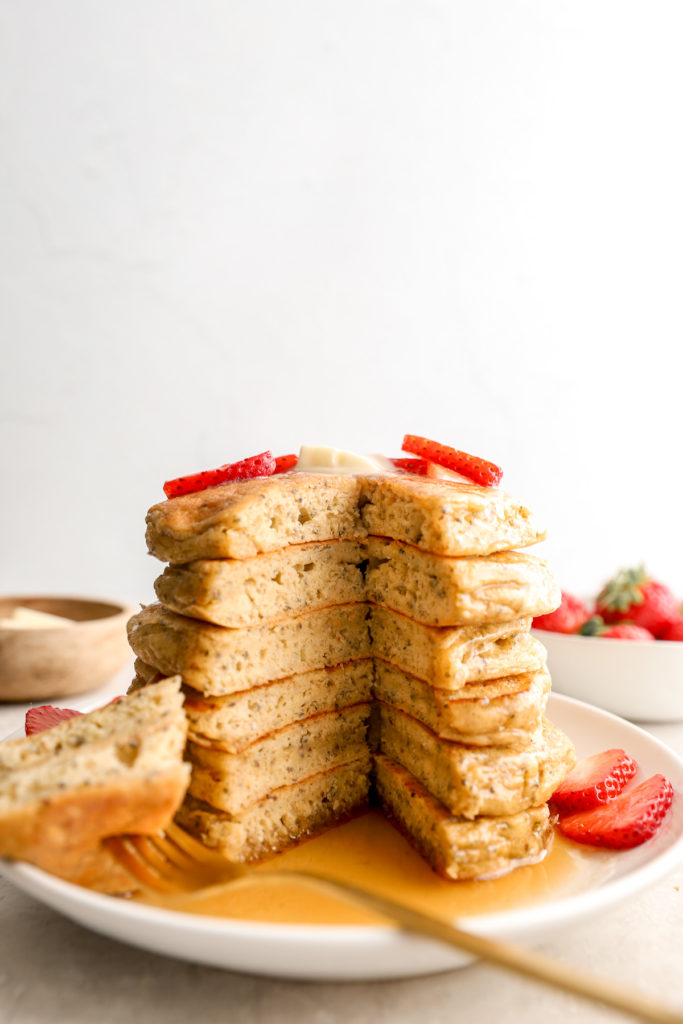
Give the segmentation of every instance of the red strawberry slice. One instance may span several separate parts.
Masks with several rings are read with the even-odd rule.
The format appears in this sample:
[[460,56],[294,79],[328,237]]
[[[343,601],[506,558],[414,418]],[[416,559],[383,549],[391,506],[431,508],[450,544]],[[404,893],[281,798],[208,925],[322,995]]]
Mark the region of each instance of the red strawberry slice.
[[275,471],[276,461],[269,450],[262,453],[231,464],[226,464],[215,469],[200,472],[165,482],[163,488],[167,497],[171,498],[199,491],[227,482],[272,475]]
[[272,475],[287,471],[297,465],[298,460],[298,456],[294,454],[288,454],[290,455],[279,456],[275,458],[275,468]]
[[628,782],[637,773],[637,762],[622,749],[613,748],[581,760],[565,778],[553,795],[552,800],[561,815],[572,814],[579,811],[584,811],[613,800],[624,788]]
[[661,825],[672,803],[674,790],[668,779],[661,774],[655,774],[635,788],[624,791],[608,803],[588,810],[560,818],[558,827],[564,835],[580,843],[614,849],[629,849],[643,843],[652,837]]
[[391,458],[389,461],[398,469],[415,474],[422,475],[427,475],[429,464],[426,460],[418,458]]
[[26,713],[25,720],[25,729],[26,735],[31,735],[48,729],[62,722],[77,716],[82,713],[75,710],[48,705],[44,705],[28,709]]
[[414,435],[404,435],[402,450],[461,474],[482,486],[497,486],[502,478],[503,472],[501,468],[492,463],[480,458],[428,439]]

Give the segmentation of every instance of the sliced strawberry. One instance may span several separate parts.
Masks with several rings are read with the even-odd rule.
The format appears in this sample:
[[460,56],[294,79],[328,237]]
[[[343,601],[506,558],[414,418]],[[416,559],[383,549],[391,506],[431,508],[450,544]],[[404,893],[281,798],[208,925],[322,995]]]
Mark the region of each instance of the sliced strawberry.
[[608,803],[588,810],[560,818],[558,826],[563,834],[579,843],[615,849],[629,849],[639,845],[651,838],[660,826],[670,808],[673,798],[673,787],[665,776],[657,773],[633,789],[625,790]]
[[566,592],[562,591],[560,606],[554,611],[533,619],[532,624],[533,628],[567,634],[577,633],[590,617],[590,613],[583,601]]
[[82,713],[75,710],[46,705],[31,708],[26,712],[25,721],[25,729],[26,735],[31,735],[43,731],[71,718],[79,715]]
[[495,486],[499,484],[503,474],[502,469],[494,464],[483,459],[416,435],[405,435],[403,440],[402,449],[405,451],[468,477],[472,481],[482,486]]
[[275,458],[275,468],[273,471],[273,475],[288,471],[297,465],[298,457],[296,454],[288,454],[290,455],[279,456]]
[[628,782],[637,773],[637,763],[622,749],[613,748],[581,760],[565,778],[553,795],[552,800],[561,815],[572,814],[579,811],[584,811],[613,800],[624,788]]
[[171,498],[199,491],[227,482],[272,475],[275,471],[276,461],[269,450],[262,453],[231,464],[226,464],[215,469],[200,472],[165,482],[163,488],[167,497]]
[[426,460],[418,458],[391,458],[389,461],[398,469],[415,474],[422,475],[427,475],[429,464]]

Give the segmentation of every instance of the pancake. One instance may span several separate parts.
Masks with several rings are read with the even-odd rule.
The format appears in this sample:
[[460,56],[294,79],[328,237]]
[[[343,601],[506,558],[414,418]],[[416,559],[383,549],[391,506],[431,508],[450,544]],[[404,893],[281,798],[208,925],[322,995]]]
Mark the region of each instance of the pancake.
[[370,628],[373,654],[442,689],[457,690],[467,684],[537,670],[545,664],[546,653],[541,643],[529,633],[531,618],[525,618],[499,623],[460,627],[432,627],[416,622],[403,614],[371,605],[370,614]]
[[154,584],[160,602],[175,612],[231,628],[281,622],[294,615],[334,605],[368,600],[400,612],[427,625],[450,626],[492,623],[545,613],[559,604],[559,591],[544,561],[518,552],[499,552],[487,557],[452,558],[433,554],[399,542],[372,537],[364,541],[334,541],[321,544],[294,545],[274,553],[263,554],[247,559],[200,560],[184,566],[169,566]]
[[370,767],[368,754],[360,758],[306,778],[295,784],[283,786],[238,814],[232,814],[219,810],[189,795],[175,819],[193,835],[234,862],[257,861],[281,851],[296,841],[311,836],[365,808],[368,800]]
[[321,713],[261,737],[237,754],[221,749],[216,742],[210,744],[195,740],[188,743],[187,754],[193,766],[189,789],[192,795],[216,808],[236,814],[281,786],[300,781],[308,776],[367,755],[366,731],[370,708],[369,703],[362,703],[334,712]]
[[545,856],[552,842],[553,830],[547,805],[534,806],[514,814],[497,817],[478,817],[473,820],[455,816],[403,767],[388,757],[380,754],[375,756],[375,783],[383,809],[437,873],[448,879],[459,880],[496,877],[524,864],[536,863]]
[[283,474],[275,476],[229,483],[162,502],[152,507],[147,514],[147,544],[149,552],[165,562],[184,564],[198,559],[247,558],[262,552],[277,550],[287,545],[339,538],[359,538],[367,534],[360,520],[361,479],[352,475],[310,474]]
[[206,695],[219,696],[244,690],[298,673],[335,665],[371,655],[366,606],[362,604],[336,606],[298,616],[280,624],[239,629],[227,629],[178,615],[155,603],[142,609],[128,623],[128,641],[138,658],[164,675],[181,674],[186,685]]
[[[170,751],[182,751],[187,731],[187,725],[183,710],[183,697],[180,690],[180,677],[160,681],[159,685],[133,698],[112,702],[102,707],[59,723],[51,728],[17,739],[0,742],[0,782],[4,796],[19,777],[9,774],[19,769],[24,771],[45,765],[50,772],[54,758],[61,757],[63,765],[67,763],[69,756],[106,741],[113,750],[129,746],[149,734],[157,737],[158,742],[170,745]],[[112,759],[112,766],[125,767],[126,756],[121,752],[119,757]]]
[[454,814],[467,818],[512,814],[547,801],[575,762],[573,746],[562,732],[547,721],[526,747],[519,749],[504,747],[480,747],[456,743],[441,739],[431,730],[409,715],[379,702],[380,746],[381,751],[410,771],[429,791]]
[[371,658],[360,661],[345,663],[336,667],[295,675],[248,690],[220,697],[208,698],[190,689],[186,691],[184,708],[189,721],[189,737],[200,743],[214,741],[223,749],[231,753],[238,753],[260,737],[323,712],[336,711],[354,704],[370,701],[372,693],[373,667]]
[[402,474],[370,477],[336,474],[291,473],[221,485],[159,503],[149,510],[147,518],[147,549],[161,560],[182,565],[199,559],[242,558],[296,544],[339,538],[363,538],[370,533],[401,540],[436,553],[453,556],[483,555],[539,542],[546,534],[535,524],[529,510],[498,489],[443,480],[429,480]]
[[421,477],[399,474],[364,478],[361,517],[368,534],[384,536],[409,543],[432,553],[450,556],[487,555],[497,551],[532,545],[544,539],[546,534],[535,522],[530,511],[500,489],[444,480],[427,480]]
[[373,693],[381,701],[416,718],[441,738],[476,746],[524,747],[541,726],[551,686],[550,676],[545,669],[477,684],[469,684],[456,692],[441,690],[376,658]]
[[188,726],[183,712],[179,678],[168,680],[85,715],[77,716],[40,733],[0,744],[0,856],[27,861],[72,882],[109,892],[129,892],[132,881],[100,842],[107,836],[132,832],[151,834],[168,825],[188,786],[190,767],[182,760]]
[[233,628],[283,621],[289,617],[329,606],[363,601],[365,589],[363,567],[367,554],[362,541],[336,540],[323,543],[292,545],[275,552],[260,554],[244,560],[230,559],[199,560],[183,566],[168,566],[155,583],[156,595],[163,604],[177,613]]
[[452,558],[430,554],[412,546],[381,538],[370,538],[368,542],[369,563],[366,575],[366,593],[369,600],[381,606],[391,608],[427,625],[442,626],[476,625],[507,621],[542,614],[557,607],[560,602],[560,591],[545,562],[530,555],[512,551],[498,552],[485,557]]

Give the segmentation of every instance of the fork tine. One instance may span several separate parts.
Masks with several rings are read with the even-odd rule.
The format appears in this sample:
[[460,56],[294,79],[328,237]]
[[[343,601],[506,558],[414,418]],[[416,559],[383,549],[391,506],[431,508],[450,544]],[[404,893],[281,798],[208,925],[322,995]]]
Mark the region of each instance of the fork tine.
[[[151,836],[135,835],[113,837],[106,841],[111,851],[134,878],[146,888],[167,893],[187,893],[223,882],[244,872],[233,868],[224,858],[211,854],[209,860],[199,860],[187,853],[174,841],[174,836],[181,830],[175,830],[172,837],[161,831]],[[191,840],[189,846],[198,845]]]
[[142,854],[135,841],[140,837],[113,836],[105,839],[104,844],[135,881],[147,888],[162,892],[173,893],[178,891],[178,886],[167,878],[159,874]]
[[211,864],[229,870],[230,864],[223,855],[207,847],[174,822],[171,822],[165,829],[165,835],[179,848],[191,858],[205,864]]
[[197,870],[198,864],[197,860],[185,852],[164,832],[152,837],[152,841],[155,848],[159,855],[163,857],[180,870],[193,872]]
[[178,888],[183,887],[183,880],[186,868],[178,866],[168,858],[163,847],[159,842],[159,837],[153,836],[138,835],[129,839],[139,854],[146,862],[151,869],[170,882],[175,883]]

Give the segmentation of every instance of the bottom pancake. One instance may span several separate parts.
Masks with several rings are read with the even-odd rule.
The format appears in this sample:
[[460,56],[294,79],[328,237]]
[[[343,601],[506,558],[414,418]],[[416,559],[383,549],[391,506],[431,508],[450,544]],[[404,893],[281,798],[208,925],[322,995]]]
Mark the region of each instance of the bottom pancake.
[[365,808],[368,802],[370,759],[366,756],[309,777],[295,784],[281,787],[240,813],[234,815],[217,809],[202,801],[189,796],[179,811],[176,820],[185,829],[209,847],[217,850],[233,863],[257,861],[274,854],[333,825]]
[[383,810],[437,873],[450,880],[481,879],[498,876],[526,864],[536,863],[544,858],[552,843],[553,829],[547,805],[532,807],[512,815],[496,817],[478,817],[470,820],[455,816],[403,767],[385,755],[379,754],[374,756],[375,768],[375,784]]

